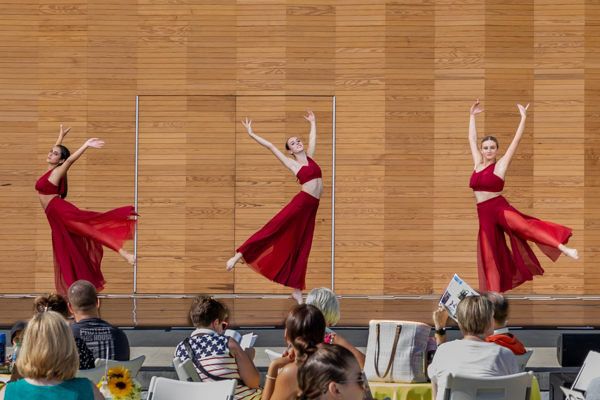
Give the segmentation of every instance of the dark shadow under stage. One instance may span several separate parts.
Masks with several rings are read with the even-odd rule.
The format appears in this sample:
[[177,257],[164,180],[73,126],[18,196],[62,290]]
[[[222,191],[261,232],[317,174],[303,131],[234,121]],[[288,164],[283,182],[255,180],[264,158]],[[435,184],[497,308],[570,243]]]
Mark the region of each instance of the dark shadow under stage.
[[[101,299],[101,317],[117,326],[126,327],[152,328],[189,327],[191,323],[189,316],[189,309],[195,295],[103,295]],[[531,296],[508,296],[510,303],[509,327],[600,327],[600,296],[573,296],[567,297]],[[341,318],[337,326],[342,327],[366,327],[371,319],[409,320],[423,322],[431,325],[431,316],[439,300],[439,296],[342,296],[340,300]],[[290,297],[278,295],[214,295],[227,306],[229,314],[228,323],[235,327],[282,327],[289,310],[296,304]],[[32,314],[33,295],[0,295],[0,327],[10,327],[17,321],[26,319]],[[456,326],[454,321],[449,320],[449,326]]]

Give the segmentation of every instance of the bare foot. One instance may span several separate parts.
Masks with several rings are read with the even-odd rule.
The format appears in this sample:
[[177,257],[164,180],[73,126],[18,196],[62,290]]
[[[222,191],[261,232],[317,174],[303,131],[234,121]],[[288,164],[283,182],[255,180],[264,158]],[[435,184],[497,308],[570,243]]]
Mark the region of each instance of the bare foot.
[[578,250],[576,249],[568,248],[564,248],[566,249],[562,250],[564,254],[576,260],[578,260]]
[[294,299],[300,304],[302,304],[303,303],[302,292],[300,289],[294,289],[294,290],[291,296]]
[[135,266],[136,264],[136,259],[135,255],[128,252],[122,249],[119,252],[119,253],[130,265]]
[[226,269],[226,271],[230,271],[234,268],[236,264],[242,257],[242,253],[237,253],[234,257],[230,258],[227,262]]

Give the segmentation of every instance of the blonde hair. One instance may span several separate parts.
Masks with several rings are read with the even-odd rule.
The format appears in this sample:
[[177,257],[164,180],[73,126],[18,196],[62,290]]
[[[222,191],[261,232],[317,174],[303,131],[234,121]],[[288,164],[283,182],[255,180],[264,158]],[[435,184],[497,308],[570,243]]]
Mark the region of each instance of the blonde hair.
[[322,312],[326,322],[327,323],[332,326],[336,325],[340,318],[340,308],[338,299],[330,289],[323,287],[314,289],[307,295],[306,304],[310,304],[315,306]]
[[73,379],[76,375],[79,367],[79,357],[73,334],[67,322],[63,316],[53,311],[35,314],[28,323],[23,335],[23,343],[17,362],[20,374],[26,378],[37,379],[41,378],[48,379],[55,379],[65,381]]
[[491,301],[487,298],[483,296],[469,296],[462,300],[458,305],[456,313],[459,327],[463,335],[472,334],[476,335],[483,334],[491,325],[491,319],[493,315],[493,307]]

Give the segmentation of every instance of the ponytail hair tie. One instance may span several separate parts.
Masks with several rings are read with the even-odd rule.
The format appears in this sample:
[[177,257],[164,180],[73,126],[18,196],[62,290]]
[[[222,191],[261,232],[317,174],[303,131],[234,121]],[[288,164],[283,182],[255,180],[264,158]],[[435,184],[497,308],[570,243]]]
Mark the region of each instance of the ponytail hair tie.
[[306,399],[306,396],[304,392],[303,391],[300,395],[301,400],[302,399]]
[[44,312],[48,311],[48,306],[45,306],[44,308]]

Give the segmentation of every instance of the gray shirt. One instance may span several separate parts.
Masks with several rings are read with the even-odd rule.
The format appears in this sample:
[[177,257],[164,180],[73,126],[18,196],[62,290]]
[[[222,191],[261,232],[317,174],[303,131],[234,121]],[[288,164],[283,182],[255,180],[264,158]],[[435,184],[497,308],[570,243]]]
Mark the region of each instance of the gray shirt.
[[482,342],[469,340],[455,340],[441,345],[437,350],[432,363],[428,368],[428,374],[432,382],[437,384],[438,388],[436,400],[443,400],[447,376],[451,373],[479,377],[487,377],[511,375],[519,372],[515,357],[511,350],[493,343]]

